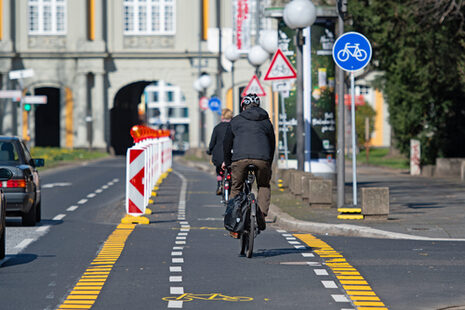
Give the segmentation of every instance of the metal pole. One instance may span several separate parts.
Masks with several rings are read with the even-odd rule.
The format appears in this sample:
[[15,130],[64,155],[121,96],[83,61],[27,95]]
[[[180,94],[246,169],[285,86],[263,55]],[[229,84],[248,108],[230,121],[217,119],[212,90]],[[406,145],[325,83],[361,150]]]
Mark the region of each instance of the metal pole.
[[354,74],[355,73],[351,72],[351,111],[352,129],[352,157],[353,179],[353,202],[354,206],[357,206],[357,184],[356,163],[356,141],[355,118],[355,95],[354,78]]
[[296,151],[297,159],[298,163],[297,170],[304,171],[304,150],[305,140],[304,133],[303,110],[303,70],[302,47],[302,30],[298,28],[296,36],[296,62],[297,66],[296,95],[296,115],[297,119],[296,138]]
[[305,42],[302,49],[303,53],[302,57],[303,61],[303,89],[307,91],[303,92],[304,130],[304,139],[305,143],[304,152],[304,157],[305,161],[304,166],[304,171],[308,172],[312,172],[311,167],[311,99],[311,94],[309,90],[313,89],[312,88],[312,78],[311,69],[312,65],[311,50],[311,27],[306,27],[303,31]]
[[234,86],[235,88],[234,71],[234,61],[232,61],[231,72],[232,88],[231,86],[232,94],[232,111],[234,116],[236,111],[235,92]]
[[[336,156],[337,164],[337,207],[339,208],[345,206],[345,113],[344,90],[344,71],[336,65],[337,75],[337,83],[338,105],[337,128],[337,152]],[[342,35],[344,32],[344,25],[342,16],[339,13],[338,18],[338,36]]]
[[[218,48],[217,71],[217,81],[216,94],[217,98],[221,100],[222,101],[221,91],[222,87],[222,67],[221,63],[222,53],[222,39],[221,16],[221,0],[217,0],[216,3],[216,19],[218,31]],[[215,124],[219,121],[219,117],[218,113],[214,112],[214,118]]]
[[22,78],[19,78],[18,81],[20,88],[21,92],[20,103],[20,108],[19,117],[20,115],[19,122],[19,127],[20,125],[19,133],[18,137],[24,138],[23,133],[23,115],[24,97],[24,86]]
[[[200,78],[201,72],[202,51],[201,47],[202,33],[202,24],[203,14],[202,16],[203,8],[203,1],[199,0],[200,4],[200,12],[199,16],[200,18],[199,31],[198,52],[198,74],[197,78]],[[200,100],[202,96],[202,92],[199,92],[199,106],[198,110],[199,114],[199,130],[200,128],[199,137],[199,147],[200,147],[204,146],[202,145],[204,141],[203,135],[203,112],[201,108],[200,107]]]
[[282,115],[284,116],[281,120],[283,123],[282,130],[283,128],[283,134],[284,150],[286,166],[287,169],[288,167],[288,153],[287,134],[287,127],[285,126],[286,118],[286,113],[285,109],[284,98],[283,94],[280,94],[280,98]]

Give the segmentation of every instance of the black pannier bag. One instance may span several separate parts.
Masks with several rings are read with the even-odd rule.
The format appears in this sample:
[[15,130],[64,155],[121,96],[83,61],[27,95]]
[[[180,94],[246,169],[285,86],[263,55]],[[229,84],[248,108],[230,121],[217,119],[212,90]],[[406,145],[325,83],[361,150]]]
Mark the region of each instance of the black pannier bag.
[[226,210],[224,218],[224,227],[229,231],[237,233],[242,233],[245,229],[246,206],[247,202],[247,195],[243,192],[241,192],[233,198],[228,201]]

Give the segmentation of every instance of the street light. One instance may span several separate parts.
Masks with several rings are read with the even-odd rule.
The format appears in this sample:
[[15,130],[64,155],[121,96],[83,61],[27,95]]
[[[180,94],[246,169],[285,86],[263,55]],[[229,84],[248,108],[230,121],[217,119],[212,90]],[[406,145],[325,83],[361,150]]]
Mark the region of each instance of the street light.
[[194,89],[198,91],[199,93],[199,112],[200,110],[199,126],[201,130],[200,135],[200,143],[198,144],[202,144],[205,145],[205,116],[204,112],[200,107],[200,99],[205,95],[206,89],[210,86],[212,81],[210,76],[206,73],[202,72],[198,79],[195,80],[193,84]]
[[235,112],[235,93],[234,89],[235,85],[234,74],[234,63],[240,58],[240,54],[237,48],[233,43],[226,48],[225,52],[225,56],[231,63],[232,64],[231,68],[231,72],[232,88],[231,86],[232,92],[232,97],[233,115]]
[[267,52],[272,55],[277,51],[278,47],[278,36],[277,31],[273,30],[263,30],[260,35],[259,42],[260,46]]
[[286,25],[292,29],[297,29],[296,38],[296,61],[297,67],[296,104],[297,128],[296,132],[297,136],[296,144],[296,149],[298,165],[298,170],[304,170],[304,153],[305,139],[304,132],[303,109],[303,61],[302,48],[304,44],[304,39],[302,30],[312,25],[316,19],[316,9],[312,2],[308,0],[293,0],[286,5],[283,12],[283,18]]
[[259,45],[254,45],[249,51],[248,55],[248,59],[249,63],[253,65],[256,69],[256,74],[259,79],[259,66],[263,64],[267,60],[269,56],[268,52]]

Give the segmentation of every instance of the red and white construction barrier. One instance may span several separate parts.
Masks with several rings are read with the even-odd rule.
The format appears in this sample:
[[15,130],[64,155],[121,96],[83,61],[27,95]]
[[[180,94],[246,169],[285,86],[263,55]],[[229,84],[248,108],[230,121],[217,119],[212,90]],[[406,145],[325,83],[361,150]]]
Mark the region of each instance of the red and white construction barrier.
[[162,179],[166,176],[171,167],[172,161],[171,155],[172,149],[172,143],[168,130],[156,130],[143,126],[134,126],[131,130],[131,134],[134,140],[135,145],[127,150],[126,183],[126,213],[131,216],[140,216],[144,214],[149,203],[149,199],[156,184],[160,183]]

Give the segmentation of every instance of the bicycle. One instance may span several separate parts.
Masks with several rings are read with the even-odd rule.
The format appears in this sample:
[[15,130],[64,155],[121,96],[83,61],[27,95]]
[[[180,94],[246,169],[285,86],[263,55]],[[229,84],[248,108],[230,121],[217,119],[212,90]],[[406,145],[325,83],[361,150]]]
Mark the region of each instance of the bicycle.
[[221,184],[222,196],[222,203],[227,204],[228,201],[230,197],[230,195],[231,187],[230,189],[231,183],[231,175],[229,169],[225,168],[224,170],[224,174],[223,179]]
[[[344,49],[339,51],[337,54],[337,59],[338,57],[339,61],[344,62],[348,60],[350,56],[354,57],[359,61],[363,61],[367,58],[368,54],[365,50],[359,48],[359,44],[355,43],[354,45],[350,45],[349,41],[344,47]],[[350,48],[354,50],[351,52]]]
[[241,250],[240,255],[244,255],[248,258],[251,258],[253,254],[254,238],[258,235],[259,231],[257,221],[257,204],[255,196],[252,192],[252,186],[255,180],[255,174],[258,168],[254,165],[251,164],[247,166],[247,177],[244,183],[243,190],[247,197],[247,201],[245,209],[246,214],[247,214],[246,218],[245,229],[241,236]]

